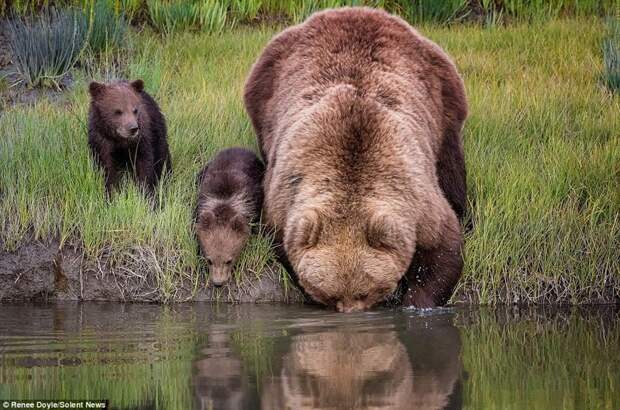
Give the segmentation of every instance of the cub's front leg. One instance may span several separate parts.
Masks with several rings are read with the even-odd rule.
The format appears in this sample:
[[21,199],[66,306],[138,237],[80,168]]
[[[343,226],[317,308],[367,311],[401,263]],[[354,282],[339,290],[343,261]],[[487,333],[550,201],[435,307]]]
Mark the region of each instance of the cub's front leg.
[[152,197],[154,194],[155,186],[157,182],[157,177],[154,164],[154,156],[151,147],[143,146],[139,146],[136,152],[133,167],[134,165],[134,173],[136,181],[140,188],[147,194]]

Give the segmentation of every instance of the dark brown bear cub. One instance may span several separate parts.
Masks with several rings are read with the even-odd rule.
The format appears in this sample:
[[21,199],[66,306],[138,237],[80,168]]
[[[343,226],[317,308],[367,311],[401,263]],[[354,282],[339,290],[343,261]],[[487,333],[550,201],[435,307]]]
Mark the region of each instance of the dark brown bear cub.
[[209,268],[211,282],[219,287],[230,279],[233,267],[251,232],[250,223],[257,220],[261,210],[263,198],[262,181],[264,166],[257,156],[251,151],[241,148],[232,148],[221,151],[199,174],[199,194],[195,214],[196,233],[200,248]]
[[109,197],[118,182],[122,171],[128,168],[138,183],[148,193],[152,195],[165,167],[167,172],[171,171],[171,160],[166,137],[167,131],[165,120],[157,104],[149,94],[144,91],[142,79],[131,82],[121,81],[109,84],[90,82],[89,89],[91,100],[89,114],[89,144],[94,160],[104,171],[106,193]]

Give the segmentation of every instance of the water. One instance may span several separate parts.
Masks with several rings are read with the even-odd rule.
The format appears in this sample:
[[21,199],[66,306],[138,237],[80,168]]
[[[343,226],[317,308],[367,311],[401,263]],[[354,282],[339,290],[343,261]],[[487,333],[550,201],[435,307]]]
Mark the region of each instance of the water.
[[425,312],[398,309],[344,315],[314,307],[267,305],[183,305],[60,304],[54,305],[0,305],[0,398],[73,399],[107,399],[113,409],[454,409],[462,408],[521,409],[620,409],[620,311],[618,307],[560,310],[520,309],[442,309]]

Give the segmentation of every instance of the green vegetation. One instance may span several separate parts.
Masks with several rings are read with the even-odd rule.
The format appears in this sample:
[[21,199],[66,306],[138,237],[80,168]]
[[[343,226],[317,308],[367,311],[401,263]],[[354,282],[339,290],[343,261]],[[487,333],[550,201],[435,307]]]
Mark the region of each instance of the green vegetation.
[[[154,272],[162,300],[174,300],[181,283],[196,285],[204,266],[198,258],[190,219],[196,193],[195,174],[219,149],[237,144],[256,148],[255,138],[242,104],[242,87],[249,68],[271,36],[280,30],[269,25],[258,28],[242,27],[222,31],[217,23],[214,29],[177,31],[172,23],[163,39],[148,28],[131,35],[131,46],[112,55],[106,52],[89,64],[88,73],[74,69],[75,86],[66,94],[62,104],[42,100],[31,106],[11,106],[0,117],[0,233],[3,247],[12,251],[27,240],[58,238],[83,250],[87,261],[105,260],[135,274]],[[613,301],[620,292],[620,195],[618,188],[620,153],[620,100],[599,84],[604,70],[600,48],[606,31],[603,21],[595,17],[493,27],[491,31],[476,25],[421,25],[420,30],[451,53],[465,79],[471,109],[465,132],[472,228],[466,237],[466,269],[455,299],[484,303]],[[86,143],[87,85],[92,76],[99,81],[117,77],[144,78],[147,90],[157,98],[167,118],[175,174],[158,187],[160,209],[154,212],[132,183],[126,183],[109,204],[104,201],[102,176],[93,170]],[[235,280],[258,276],[276,266],[267,236],[254,236],[237,268]],[[238,1],[235,13],[271,10],[275,2],[266,0],[259,7],[245,8]],[[96,27],[112,27],[107,24],[89,24],[91,32]],[[209,26],[198,21],[198,28]]]
[[12,60],[22,79],[30,86],[35,86],[50,83],[57,86],[57,80],[64,76],[73,66],[77,60],[83,48],[87,35],[87,28],[84,20],[79,12],[68,9],[63,11],[50,10],[43,12],[34,23],[20,18],[11,20],[7,23]]
[[195,25],[197,21],[198,13],[196,5],[189,2],[180,2],[166,3],[156,0],[147,0],[150,19],[155,28],[164,33],[170,33],[174,31],[178,31],[187,29]]
[[483,303],[567,302],[576,303],[601,300],[613,301],[620,289],[620,194],[618,187],[620,155],[620,100],[606,92],[599,83],[602,67],[600,53],[601,39],[605,32],[603,23],[591,21],[555,22],[535,29],[525,26],[487,31],[471,28],[431,31],[427,33],[453,55],[465,79],[471,112],[464,133],[468,173],[470,213],[475,228],[466,237],[466,273],[459,292]]
[[[162,45],[160,40],[145,33],[137,38],[136,53],[126,63],[127,77],[145,79],[147,90],[156,96],[166,114],[169,127],[169,139],[174,165],[173,178],[163,181],[158,192],[161,209],[155,212],[132,183],[126,184],[108,205],[104,199],[102,175],[94,171],[88,154],[86,123],[88,106],[87,83],[90,79],[76,71],[76,86],[69,92],[64,107],[43,100],[34,107],[17,106],[6,111],[0,118],[0,174],[0,228],[4,247],[13,249],[32,236],[41,239],[59,236],[63,243],[78,243],[91,261],[107,255],[112,257],[111,263],[136,273],[155,272],[163,299],[172,298],[181,281],[192,283],[197,282],[202,266],[197,255],[191,217],[196,194],[195,179],[198,170],[222,147],[237,145],[256,147],[255,139],[241,102],[241,89],[250,64],[274,31],[245,30],[225,33],[221,36],[186,34],[171,38]],[[248,274],[262,274],[273,261],[268,241],[261,235],[252,239],[239,266]]]
[[603,51],[605,66],[604,82],[611,91],[616,93],[620,92],[620,20],[616,19],[610,19],[608,26],[609,34],[605,39],[603,45]]
[[58,82],[81,58],[84,62],[125,45],[126,34],[128,30],[128,24],[122,14],[117,15],[106,0],[99,0],[95,3],[91,3],[89,8],[79,10],[74,8],[60,9],[45,9],[35,17],[10,19],[7,23],[11,56],[15,67],[22,80],[30,87],[45,85],[58,86]]
[[464,408],[521,409],[581,409],[586,407],[592,409],[614,409],[617,405],[620,376],[616,369],[619,364],[618,357],[614,352],[620,343],[620,335],[616,314],[605,315],[596,310],[591,313],[575,311],[562,313],[521,311],[518,315],[499,312],[475,314],[475,322],[462,328],[463,354],[464,369],[468,372],[468,379],[464,386]]
[[88,14],[89,32],[88,42],[90,50],[95,53],[101,53],[113,48],[123,47],[128,29],[128,24],[123,14],[117,14],[109,4],[107,0],[98,0],[87,10]]
[[[347,6],[366,6],[383,8],[391,12],[398,13],[411,22],[449,23],[462,20],[485,21],[492,19],[496,21],[540,21],[554,19],[563,16],[601,16],[619,13],[620,5],[618,0],[446,0],[439,1],[428,0],[258,0],[104,0],[118,12],[123,11],[133,21],[143,21],[145,16],[157,28],[166,33],[173,27],[177,29],[196,28],[199,16],[208,13],[204,9],[217,9],[216,14],[229,14],[233,17],[227,20],[232,25],[236,22],[250,22],[258,18],[283,17],[291,21],[301,21],[311,13],[320,9]],[[51,4],[50,0],[11,0],[9,7],[0,5],[0,16],[11,11],[20,14],[34,13]],[[87,6],[96,0],[59,0],[54,2],[57,7],[66,6]]]

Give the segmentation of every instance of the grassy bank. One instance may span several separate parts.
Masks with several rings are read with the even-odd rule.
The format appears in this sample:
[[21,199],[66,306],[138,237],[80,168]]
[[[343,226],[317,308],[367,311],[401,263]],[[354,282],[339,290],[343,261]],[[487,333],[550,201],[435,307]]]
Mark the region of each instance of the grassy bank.
[[[42,100],[31,106],[9,106],[0,116],[0,231],[2,246],[11,250],[28,240],[54,237],[83,249],[86,260],[95,261],[105,255],[107,261],[130,271],[154,273],[163,299],[173,298],[181,281],[195,283],[203,269],[196,252],[191,225],[195,174],[219,149],[234,145],[257,147],[241,98],[243,82],[253,61],[277,28],[243,28],[216,34],[185,32],[159,38],[149,30],[131,36],[129,50],[121,55],[122,65],[109,64],[113,57],[104,58],[87,74],[76,69],[74,85],[59,103]],[[605,29],[600,19],[558,20],[539,25],[516,25],[486,29],[476,26],[421,26],[421,31],[444,47],[454,58],[465,79],[471,114],[465,129],[465,139],[473,229],[466,237],[466,270],[455,300],[472,300],[484,303],[613,301],[620,293],[620,114],[620,100],[602,86],[603,67],[601,45]],[[86,144],[87,83],[91,77],[101,80],[114,77],[144,78],[147,90],[157,98],[167,117],[174,172],[158,192],[162,209],[154,213],[132,185],[128,183],[109,205],[104,202],[102,177],[93,171]],[[243,257],[236,276],[259,274],[274,261],[267,236],[255,236]]]

